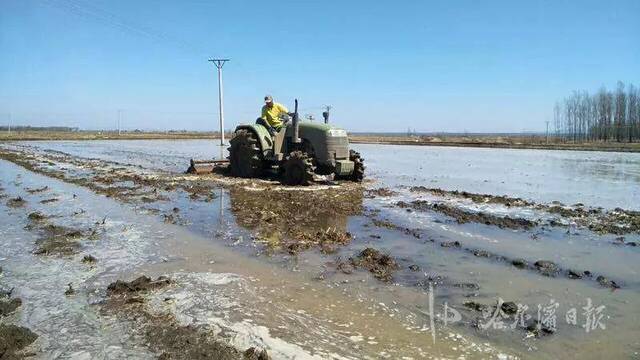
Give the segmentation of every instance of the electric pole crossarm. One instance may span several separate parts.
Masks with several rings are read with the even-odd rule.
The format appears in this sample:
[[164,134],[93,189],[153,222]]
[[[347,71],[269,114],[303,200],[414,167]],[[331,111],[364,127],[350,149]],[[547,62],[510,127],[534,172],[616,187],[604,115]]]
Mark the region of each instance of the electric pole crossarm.
[[224,118],[223,95],[223,88],[222,73],[222,69],[225,63],[231,59],[210,59],[207,61],[213,62],[217,69],[218,74],[219,106],[219,112],[220,132],[221,140],[220,145],[223,146],[225,141],[224,136]]

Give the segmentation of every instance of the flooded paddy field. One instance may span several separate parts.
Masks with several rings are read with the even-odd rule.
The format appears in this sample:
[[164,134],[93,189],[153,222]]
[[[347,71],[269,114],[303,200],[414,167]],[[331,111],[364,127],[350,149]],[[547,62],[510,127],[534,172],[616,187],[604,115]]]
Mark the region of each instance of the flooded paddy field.
[[640,154],[561,151],[362,145],[354,146],[365,158],[367,177],[365,183],[322,183],[306,188],[286,188],[271,180],[240,180],[221,173],[202,176],[182,175],[190,158],[214,158],[221,151],[211,140],[71,141],[7,143],[0,145],[0,268],[0,336],[6,339],[0,354],[41,358],[169,358],[272,359],[565,358],[634,358],[640,354]]

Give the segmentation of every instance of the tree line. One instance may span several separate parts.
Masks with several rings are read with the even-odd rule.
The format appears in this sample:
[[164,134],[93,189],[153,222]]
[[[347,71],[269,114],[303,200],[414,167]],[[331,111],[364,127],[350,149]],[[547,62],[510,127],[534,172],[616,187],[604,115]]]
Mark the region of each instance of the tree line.
[[622,82],[618,82],[615,90],[609,90],[604,87],[600,88],[594,95],[584,91],[574,91],[571,95],[556,103],[554,107],[554,120],[556,137],[566,141],[598,141],[631,142],[640,141],[640,89],[632,84],[626,85]]

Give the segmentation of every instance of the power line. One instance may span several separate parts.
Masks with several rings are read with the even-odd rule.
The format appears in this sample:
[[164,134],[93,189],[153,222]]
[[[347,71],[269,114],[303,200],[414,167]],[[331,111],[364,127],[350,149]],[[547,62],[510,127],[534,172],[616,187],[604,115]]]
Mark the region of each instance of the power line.
[[47,4],[85,19],[90,19],[97,20],[107,25],[118,29],[127,33],[150,38],[156,41],[172,44],[190,52],[204,57],[205,52],[201,48],[190,43],[182,39],[178,39],[166,33],[150,27],[134,23],[108,11],[79,0],[42,0]]

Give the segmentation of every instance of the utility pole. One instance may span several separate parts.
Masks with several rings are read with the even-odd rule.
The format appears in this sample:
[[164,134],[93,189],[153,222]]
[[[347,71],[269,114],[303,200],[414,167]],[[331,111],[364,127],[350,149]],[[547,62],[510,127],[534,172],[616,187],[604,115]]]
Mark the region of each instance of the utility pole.
[[10,137],[11,133],[11,113],[8,113],[8,134]]
[[121,134],[121,121],[122,109],[118,109],[117,114],[117,124],[118,136],[122,135]]
[[213,62],[217,69],[218,77],[219,102],[219,113],[220,131],[221,141],[220,143],[221,147],[224,146],[224,118],[223,99],[223,95],[222,68],[226,62],[231,59],[210,59],[207,61]]
[[546,123],[546,144],[548,144],[549,138],[549,120],[545,121]]

